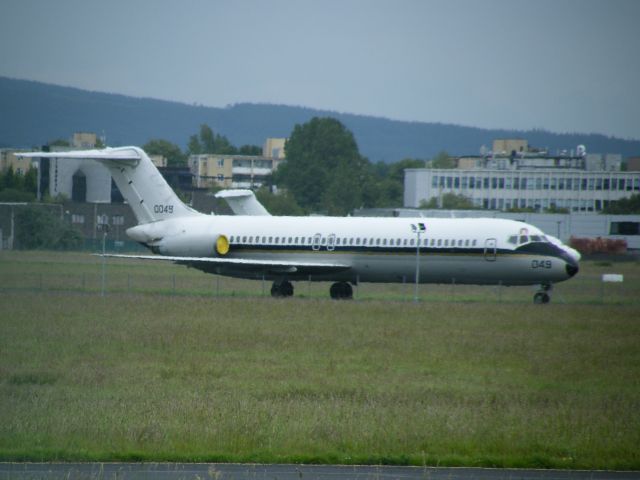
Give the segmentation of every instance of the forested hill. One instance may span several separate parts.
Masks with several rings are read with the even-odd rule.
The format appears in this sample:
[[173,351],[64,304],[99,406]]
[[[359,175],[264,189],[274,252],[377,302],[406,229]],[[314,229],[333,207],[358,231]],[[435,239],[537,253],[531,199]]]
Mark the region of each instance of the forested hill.
[[553,152],[560,149],[571,149],[583,143],[590,152],[619,153],[624,157],[640,155],[640,140],[624,140],[597,134],[556,134],[541,130],[525,131],[483,129],[436,123],[408,122],[288,106],[257,104],[239,104],[223,108],[206,107],[159,100],[95,92],[34,82],[0,77],[0,147],[29,147],[41,145],[55,139],[68,139],[73,132],[86,131],[105,134],[109,146],[141,145],[153,138],[164,138],[184,148],[190,136],[198,131],[201,124],[206,123],[217,133],[227,136],[232,143],[238,146],[247,144],[262,145],[266,137],[288,137],[296,123],[304,123],[315,116],[330,116],[338,119],[355,135],[361,153],[374,162],[380,160],[391,162],[406,158],[429,158],[444,150],[453,155],[478,154],[481,144],[490,147],[494,138],[526,138],[530,145],[549,148]]

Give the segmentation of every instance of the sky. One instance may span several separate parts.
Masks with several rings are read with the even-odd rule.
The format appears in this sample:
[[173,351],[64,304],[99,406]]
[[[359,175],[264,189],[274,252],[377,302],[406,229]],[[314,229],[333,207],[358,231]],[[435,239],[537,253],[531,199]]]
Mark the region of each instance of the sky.
[[0,0],[0,75],[92,90],[218,107],[247,102],[294,105],[402,120],[449,123],[486,128],[525,129],[540,128],[556,132],[597,133],[640,140],[640,0],[191,0]]

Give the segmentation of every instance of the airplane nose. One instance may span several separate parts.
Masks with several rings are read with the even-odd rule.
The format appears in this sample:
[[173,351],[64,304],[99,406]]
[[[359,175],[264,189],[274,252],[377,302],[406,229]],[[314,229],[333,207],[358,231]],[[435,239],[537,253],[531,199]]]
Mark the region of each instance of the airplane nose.
[[566,271],[567,274],[570,278],[574,276],[578,273],[579,269],[577,262],[570,262],[572,263],[567,263],[565,267]]

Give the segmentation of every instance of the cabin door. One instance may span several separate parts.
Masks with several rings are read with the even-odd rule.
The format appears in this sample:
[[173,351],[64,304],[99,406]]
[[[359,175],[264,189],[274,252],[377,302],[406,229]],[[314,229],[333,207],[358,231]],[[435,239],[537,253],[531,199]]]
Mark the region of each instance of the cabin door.
[[485,260],[491,262],[496,261],[497,255],[497,240],[494,238],[490,238],[485,240],[484,256]]
[[312,250],[317,251],[319,251],[321,246],[322,235],[320,233],[316,233],[313,237]]

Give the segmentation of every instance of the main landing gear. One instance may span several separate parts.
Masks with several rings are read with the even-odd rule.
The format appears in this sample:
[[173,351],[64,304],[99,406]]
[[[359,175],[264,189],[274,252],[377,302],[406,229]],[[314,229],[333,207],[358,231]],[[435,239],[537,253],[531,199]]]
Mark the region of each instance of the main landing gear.
[[[271,288],[271,296],[275,298],[284,298],[293,296],[294,290],[293,285],[287,280],[281,280],[279,281],[274,281]],[[332,299],[353,299],[353,290],[351,286],[348,282],[338,282],[331,285],[330,290],[330,295]]]
[[274,281],[271,288],[271,297],[278,298],[289,297],[293,295],[294,291],[293,285],[287,280],[280,281]]
[[533,300],[535,304],[548,304],[551,299],[551,291],[553,287],[552,284],[544,284],[540,286],[540,290],[535,293]]
[[333,284],[330,288],[330,295],[332,299],[353,299],[353,290],[351,286],[348,282],[338,282]]

